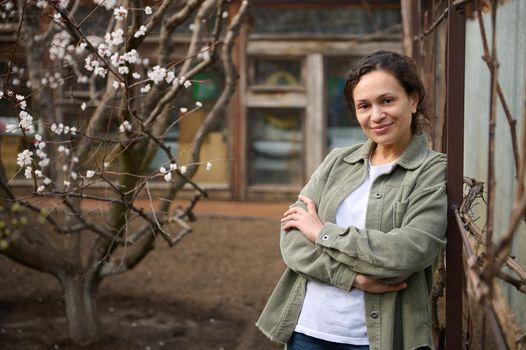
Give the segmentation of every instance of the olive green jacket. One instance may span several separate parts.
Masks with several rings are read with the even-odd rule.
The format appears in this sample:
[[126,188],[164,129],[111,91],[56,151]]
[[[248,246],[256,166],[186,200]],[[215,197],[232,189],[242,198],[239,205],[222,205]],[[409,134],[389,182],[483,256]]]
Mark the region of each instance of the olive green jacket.
[[[407,281],[407,287],[399,292],[379,294],[365,293],[366,323],[371,350],[432,348],[431,315],[429,296],[432,284],[432,264],[446,242],[447,204],[445,176],[446,156],[428,148],[426,135],[420,131],[413,136],[409,146],[395,164],[391,172],[380,176],[373,182],[367,208],[365,229],[359,230],[354,227],[341,228],[334,224],[338,205],[365,179],[369,156],[376,145],[370,140],[362,145],[332,151],[314,173],[301,193],[311,198],[317,204],[318,214],[324,225],[315,244],[311,243],[297,230],[282,231],[280,245],[283,258],[288,267],[279,281],[256,325],[272,341],[282,344],[288,341],[296,325],[303,302],[307,279],[329,284],[344,290],[351,290],[356,273],[360,273],[372,276],[388,283]],[[291,206],[306,206],[299,201]]]

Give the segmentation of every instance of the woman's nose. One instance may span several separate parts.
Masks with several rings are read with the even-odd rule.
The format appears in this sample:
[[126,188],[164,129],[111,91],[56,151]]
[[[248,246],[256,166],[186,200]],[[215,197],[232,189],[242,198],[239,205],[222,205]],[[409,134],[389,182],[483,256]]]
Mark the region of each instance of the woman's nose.
[[379,106],[373,105],[372,109],[372,113],[371,117],[373,120],[374,121],[380,121],[384,118],[384,114],[382,108]]

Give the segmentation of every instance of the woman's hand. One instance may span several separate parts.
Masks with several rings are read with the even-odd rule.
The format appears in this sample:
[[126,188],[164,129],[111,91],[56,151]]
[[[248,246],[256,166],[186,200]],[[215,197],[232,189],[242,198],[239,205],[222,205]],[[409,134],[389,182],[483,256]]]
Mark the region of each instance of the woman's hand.
[[319,235],[323,225],[317,214],[316,205],[311,199],[302,195],[297,197],[307,205],[307,210],[300,207],[295,207],[291,208],[284,213],[281,220],[283,230],[293,229],[293,228],[297,229],[310,241],[314,243]]
[[395,284],[385,284],[377,281],[377,279],[361,274],[357,274],[354,281],[353,286],[364,291],[375,294],[380,294],[388,292],[396,292],[407,287],[407,282],[402,282]]

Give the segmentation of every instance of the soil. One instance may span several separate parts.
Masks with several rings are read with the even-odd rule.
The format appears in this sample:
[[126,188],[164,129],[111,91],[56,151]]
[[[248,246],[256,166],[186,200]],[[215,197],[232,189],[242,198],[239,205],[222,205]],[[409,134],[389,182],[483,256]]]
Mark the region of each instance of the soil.
[[[265,218],[239,219],[207,217],[198,219],[193,225],[194,231],[173,248],[161,243],[132,271],[105,280],[99,289],[98,300],[101,321],[106,336],[98,343],[85,349],[109,350],[200,349],[268,350],[277,348],[255,328],[254,324],[284,268],[279,251],[279,220]],[[53,277],[22,266],[0,255],[0,349],[12,350],[17,349],[39,350],[44,349],[82,349],[69,342],[62,292],[58,283]]]

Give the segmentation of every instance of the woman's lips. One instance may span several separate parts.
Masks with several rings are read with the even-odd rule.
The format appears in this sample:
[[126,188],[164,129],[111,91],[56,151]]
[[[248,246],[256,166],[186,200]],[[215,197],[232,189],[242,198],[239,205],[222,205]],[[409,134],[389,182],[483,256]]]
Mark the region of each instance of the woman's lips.
[[377,134],[381,134],[385,133],[392,124],[393,123],[388,123],[390,124],[384,124],[372,127],[371,126],[371,130]]

